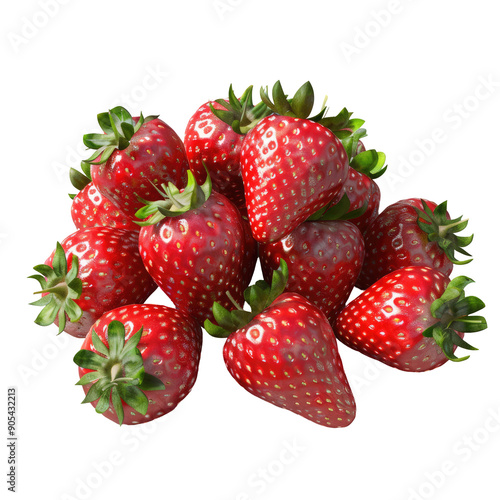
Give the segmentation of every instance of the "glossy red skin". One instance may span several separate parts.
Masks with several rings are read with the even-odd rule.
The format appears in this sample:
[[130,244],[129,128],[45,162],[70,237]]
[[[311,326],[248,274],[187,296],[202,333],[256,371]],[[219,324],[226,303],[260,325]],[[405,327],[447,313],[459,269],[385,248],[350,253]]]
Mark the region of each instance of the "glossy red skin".
[[[378,216],[365,232],[365,260],[356,286],[364,290],[385,275],[395,270],[413,265],[433,267],[449,277],[454,266],[436,242],[429,242],[426,233],[420,229],[417,223],[417,214],[414,207],[424,210],[421,201],[415,198],[402,200],[389,206],[382,212]],[[434,202],[424,200],[433,211],[436,206]]]
[[214,190],[226,196],[240,211],[242,215],[246,215],[246,208],[243,184],[240,166],[240,157],[244,136],[235,132],[232,127],[223,122],[213,114],[210,108],[211,103],[215,109],[224,109],[221,105],[214,101],[209,101],[201,106],[190,119],[186,128],[184,142],[190,169],[193,173],[198,184],[202,184],[206,178],[205,165],[210,175]]
[[[109,347],[107,336],[107,327],[111,321],[116,320],[124,324],[127,340],[143,326],[143,333],[138,347],[142,355],[145,372],[155,376],[163,382],[167,389],[156,391],[144,391],[149,400],[148,412],[144,416],[137,412],[123,401],[124,415],[123,424],[132,425],[151,421],[172,411],[190,392],[196,380],[202,345],[202,331],[195,321],[172,308],[160,305],[140,304],[115,309],[108,312],[98,320],[92,327],[105,345]],[[82,349],[96,352],[90,331],[83,342]],[[106,418],[119,423],[114,409],[110,406],[103,414]],[[79,368],[80,378],[91,370]],[[92,384],[88,384],[82,387],[86,395]],[[90,403],[95,407],[98,401]]]
[[[75,301],[83,311],[82,317],[76,322],[67,321],[64,331],[75,337],[82,338],[86,336],[92,324],[107,311],[127,304],[144,302],[156,289],[156,285],[146,271],[139,255],[138,240],[138,234],[124,229],[115,229],[107,227],[95,227],[78,230],[61,242],[68,260],[68,270],[71,269],[72,256],[76,255],[79,260],[79,271],[77,276],[82,280],[82,293],[80,298]],[[44,263],[52,267],[54,251]]]
[[381,197],[380,189],[374,180],[350,167],[348,177],[341,189],[332,202],[333,205],[340,201],[345,193],[350,201],[350,211],[362,208],[367,201],[367,209],[361,216],[348,220],[354,224],[364,233],[370,224],[375,220],[378,215]]
[[289,276],[286,291],[299,293],[322,310],[332,324],[345,305],[360,273],[364,255],[364,242],[359,229],[348,221],[306,221],[301,224],[288,235],[277,242],[265,245],[259,245],[259,253],[264,279],[270,282],[273,270],[278,268],[280,259],[284,259],[288,266]]
[[108,227],[125,229],[137,232],[141,229],[133,220],[122,212],[113,202],[106,198],[100,193],[92,182],[91,182],[74,197],[71,208],[71,215],[74,223],[77,229],[82,229],[90,227]]
[[334,335],[326,317],[320,310],[299,294],[291,293],[284,293],[245,327],[234,332],[227,339],[222,352],[226,366],[230,373],[240,385],[252,394],[279,407],[287,409],[318,424],[329,427],[346,427],[354,420],[356,412],[356,405],[344,371]]
[[154,119],[144,124],[132,138],[128,147],[122,151],[116,150],[106,162],[100,165],[91,165],[91,172],[92,180],[99,191],[107,198],[113,201],[124,213],[133,219],[135,214],[144,204],[137,199],[137,195],[148,201],[159,200],[159,195],[151,183],[159,187],[163,183],[173,182],[178,188],[184,187],[187,181],[187,171],[189,167],[183,143],[175,131],[160,119]]
[[221,194],[214,192],[202,206],[175,217],[166,218],[154,225],[142,227],[139,236],[140,253],[147,271],[176,306],[195,318],[201,325],[207,317],[213,321],[212,310],[213,302],[217,301],[229,309],[234,308],[226,294],[227,290],[239,304],[243,304],[243,293],[249,283],[251,277],[249,272],[244,273],[246,252],[244,227],[241,216],[235,206]]
[[313,213],[333,199],[340,190],[348,175],[348,160],[347,155],[340,141],[326,128],[309,120],[272,115],[260,121],[258,125],[247,134],[244,141],[241,156],[241,167],[248,213],[253,235],[259,243],[269,243],[277,241],[290,232]]
[[[400,370],[416,372],[434,369],[444,364],[447,359],[440,347],[435,343],[434,339],[422,336],[422,332],[437,321],[431,314],[431,304],[443,294],[450,280],[447,276],[434,269],[428,267],[410,266],[392,272],[382,278],[348,304],[338,317],[334,329],[337,339],[352,348],[368,356]],[[464,333],[456,332],[463,339]]]

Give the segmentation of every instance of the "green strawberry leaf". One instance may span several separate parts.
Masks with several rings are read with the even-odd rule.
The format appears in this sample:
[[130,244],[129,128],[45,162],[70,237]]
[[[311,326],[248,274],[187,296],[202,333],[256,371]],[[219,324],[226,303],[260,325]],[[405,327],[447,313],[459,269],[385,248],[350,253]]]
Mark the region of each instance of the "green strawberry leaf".
[[421,200],[424,211],[414,206],[417,216],[417,224],[431,242],[436,242],[443,251],[446,256],[453,264],[464,265],[471,262],[472,258],[460,261],[455,258],[455,252],[457,252],[470,257],[470,254],[462,248],[472,243],[473,235],[466,237],[457,236],[455,233],[464,230],[468,223],[468,219],[464,220],[460,217],[456,219],[449,219],[447,215],[447,203],[446,201],[436,206],[433,212],[428,205],[425,200]]
[[41,290],[33,293],[38,294],[46,294],[43,298],[30,304],[44,307],[35,320],[35,323],[41,326],[48,326],[58,320],[59,326],[59,334],[63,331],[66,325],[66,314],[71,322],[77,322],[81,317],[83,313],[81,309],[75,301],[80,298],[82,291],[82,281],[77,277],[79,268],[78,258],[74,255],[72,256],[70,272],[68,270],[67,257],[60,243],[57,243],[52,262],[52,267],[46,264],[35,266],[34,270],[41,274],[29,276],[30,279],[34,279],[39,283]]
[[256,283],[245,290],[244,295],[246,302],[250,305],[251,311],[245,311],[239,306],[235,309],[230,311],[217,302],[214,302],[212,311],[216,324],[207,319],[204,324],[205,330],[212,336],[219,338],[226,338],[233,332],[248,324],[256,315],[260,313],[268,307],[284,292],[288,278],[288,268],[286,262],[282,258],[278,269],[273,272],[271,285],[262,280],[257,281]]
[[166,217],[174,217],[200,207],[206,202],[211,195],[212,189],[212,182],[208,171],[205,166],[207,174],[205,182],[201,185],[197,183],[191,170],[188,170],[188,179],[186,187],[182,191],[170,182],[166,185],[162,184],[163,191],[154,186],[157,191],[163,198],[163,200],[157,201],[149,201],[139,198],[139,200],[146,205],[135,213],[135,217],[143,220],[136,223],[141,226],[154,225]]
[[466,360],[469,356],[459,358],[453,353],[457,346],[468,350],[478,350],[460,337],[456,332],[477,332],[487,328],[487,323],[485,318],[481,316],[470,316],[470,314],[479,311],[485,307],[484,301],[476,297],[466,297],[464,288],[474,281],[464,275],[451,280],[441,296],[431,304],[431,314],[438,320],[421,334],[425,337],[433,338],[448,359],[456,362]]
[[122,400],[141,414],[146,414],[148,406],[148,399],[143,391],[165,390],[165,386],[161,380],[154,376],[145,372],[142,355],[138,347],[143,331],[142,327],[126,341],[125,326],[120,321],[111,321],[107,327],[107,337],[109,349],[93,329],[91,334],[93,347],[96,352],[84,349],[80,350],[74,357],[74,361],[78,366],[92,371],[82,376],[77,385],[93,384],[89,389],[86,397],[83,402],[91,402],[99,400],[96,406],[96,412],[101,413],[108,410],[110,403],[115,410],[120,426],[123,422],[124,416]]
[[163,382],[159,379],[151,374],[145,373],[142,383],[138,386],[141,390],[146,391],[165,390],[165,386]]
[[141,414],[144,415],[147,413],[148,405],[149,404],[147,396],[136,386],[132,385],[118,385],[118,392],[122,400],[128,405]]
[[[116,150],[124,150],[129,146],[132,138],[144,124],[158,116],[151,116],[145,119],[141,113],[138,123],[136,124],[131,114],[123,106],[117,106],[107,112],[98,114],[97,118],[99,125],[104,133],[100,134],[91,133],[83,135],[83,141],[86,147],[96,151],[87,159],[83,162],[87,164],[101,164],[106,162]],[[90,178],[90,171],[84,170],[84,174]]]

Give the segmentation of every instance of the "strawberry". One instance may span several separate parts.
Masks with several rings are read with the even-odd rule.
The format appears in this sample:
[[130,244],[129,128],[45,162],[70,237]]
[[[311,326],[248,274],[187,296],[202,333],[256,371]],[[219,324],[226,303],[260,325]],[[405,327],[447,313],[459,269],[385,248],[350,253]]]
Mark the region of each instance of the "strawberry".
[[307,118],[312,110],[314,99],[312,87],[308,82],[299,89],[292,100],[287,99],[278,81],[273,90],[274,104],[262,89],[261,93],[262,100],[270,109],[279,113],[264,118],[247,135],[244,141],[241,154],[241,168],[248,213],[254,238],[260,243],[271,243],[278,240],[290,232],[313,213],[330,202],[339,192],[348,175],[348,157],[341,142],[328,128]]
[[264,278],[269,281],[273,270],[277,268],[281,259],[287,263],[289,275],[286,291],[299,293],[320,308],[332,324],[345,305],[360,273],[364,255],[364,244],[362,236],[357,227],[348,221],[330,220],[304,221],[289,234],[276,242],[259,246],[259,254]]
[[444,364],[447,360],[462,361],[470,356],[458,358],[454,353],[457,346],[471,350],[476,349],[463,340],[464,332],[476,332],[487,328],[486,320],[481,316],[468,316],[484,308],[484,303],[476,297],[465,297],[464,287],[474,281],[462,275],[452,280],[437,270],[428,267],[410,266],[392,272],[382,278],[348,304],[338,317],[334,328],[337,338],[348,346],[390,366],[406,371],[424,371],[436,368]]
[[[384,166],[386,158],[385,154],[372,149],[367,151],[360,139],[367,136],[366,130],[359,127],[365,122],[356,119],[354,129],[351,122],[351,128],[333,131],[340,138],[350,160],[350,165],[347,178],[340,191],[332,201],[331,206],[341,203],[343,195],[347,195],[350,205],[345,215],[350,214],[349,221],[358,226],[363,234],[372,221],[377,217],[380,203],[380,190],[375,180],[385,173],[388,166]],[[360,214],[353,216],[353,212],[363,209]]]
[[[72,168],[70,172],[70,177],[73,184],[80,191],[75,195],[69,195],[72,199],[71,214],[74,223],[77,229],[81,229],[91,227],[109,227],[126,229],[132,231],[139,231],[139,226],[129,217],[124,213],[110,200],[102,196],[95,186],[91,181],[90,177]],[[85,172],[87,165],[82,161],[82,170]],[[88,172],[90,175],[90,168]]]
[[287,278],[287,265],[281,260],[280,270],[274,272],[271,286],[261,280],[246,290],[245,297],[251,308],[251,312],[238,309],[231,312],[218,304],[214,304],[214,315],[218,325],[205,321],[205,328],[211,335],[226,338],[223,350],[223,357],[228,371],[241,386],[252,394],[281,408],[287,409],[318,424],[329,427],[346,427],[355,419],[356,407],[337,348],[336,340],[326,317],[319,309],[301,295],[294,293],[283,293]]
[[[228,100],[221,99],[203,104],[191,117],[186,128],[184,143],[190,167],[198,184],[205,182],[207,169],[211,177],[214,190],[224,195],[245,215],[246,209],[243,184],[240,166],[240,157],[245,127],[249,125],[263,116],[267,108],[261,104],[254,107],[252,101],[252,87],[248,88],[241,97],[237,100],[231,85]],[[236,119],[238,123],[238,132],[231,126]]]
[[103,315],[91,328],[74,360],[79,367],[80,380],[77,384],[82,385],[86,396],[83,403],[90,402],[98,412],[116,423],[132,425],[150,421],[170,412],[189,394],[196,380],[202,344],[202,329],[190,318],[182,315],[174,309],[159,305],[138,305],[134,304],[112,310]]
[[332,205],[339,203],[344,195],[347,195],[350,203],[350,211],[361,209],[366,204],[366,208],[363,213],[357,217],[348,220],[357,226],[362,234],[378,215],[381,196],[380,189],[373,179],[349,166],[348,176],[340,191],[332,201]]
[[193,174],[189,170],[187,187],[180,192],[173,184],[164,187],[164,200],[148,204],[136,214],[138,218],[145,218],[139,237],[140,253],[146,268],[155,281],[177,307],[196,319],[202,324],[206,318],[212,317],[212,303],[217,300],[226,305],[231,304],[225,293],[229,290],[237,300],[241,299],[253,273],[256,257],[255,242],[249,238],[240,214],[234,205],[220,193],[211,191],[210,175],[201,187],[195,182]]
[[133,217],[136,211],[142,207],[142,202],[138,198],[150,198],[156,194],[154,187],[169,182],[186,183],[188,164],[183,143],[178,136],[166,123],[154,116],[133,118],[127,110],[122,107],[115,107],[109,113],[98,114],[98,121],[105,134],[85,134],[83,140],[86,147],[97,150],[86,162],[91,164],[91,176],[96,188],[107,198],[111,200],[129,217]]
[[29,277],[37,280],[43,289],[36,294],[42,294],[42,298],[32,304],[44,307],[34,322],[42,326],[47,326],[53,323],[59,326],[59,333],[65,331],[74,337],[85,337],[93,323],[106,311],[127,304],[144,302],[157,287],[144,268],[139,254],[137,233],[125,230],[106,227],[93,227],[76,231],[58,244],[56,249],[43,264],[33,267],[40,274]]
[[464,255],[471,256],[463,248],[471,243],[473,236],[465,237],[457,236],[455,233],[464,229],[469,221],[459,218],[451,220],[446,210],[447,202],[439,204],[425,200],[412,198],[399,201],[386,208],[373,222],[365,232],[365,259],[361,273],[357,283],[358,287],[364,289],[368,287],[383,276],[397,269],[413,265],[433,267],[449,277],[453,268],[453,264],[465,264],[472,260],[458,261],[455,257],[455,251]]

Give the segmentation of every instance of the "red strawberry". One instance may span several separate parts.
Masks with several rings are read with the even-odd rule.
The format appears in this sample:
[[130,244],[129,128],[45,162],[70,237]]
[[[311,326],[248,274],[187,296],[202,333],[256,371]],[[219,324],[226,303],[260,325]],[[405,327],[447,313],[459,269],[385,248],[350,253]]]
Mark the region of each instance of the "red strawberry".
[[[202,184],[206,179],[206,171],[210,174],[214,190],[224,195],[245,215],[246,209],[243,184],[240,167],[240,157],[245,127],[264,116],[266,107],[261,104],[254,107],[252,101],[252,87],[248,88],[238,101],[231,86],[229,92],[229,100],[210,101],[202,105],[190,119],[186,129],[184,143],[191,170],[198,184]],[[232,125],[236,119],[238,123],[238,132],[234,131]]]
[[140,227],[136,224],[111,201],[103,196],[91,181],[90,168],[89,164],[82,162],[81,164],[82,172],[72,168],[70,170],[70,179],[72,184],[79,192],[75,195],[69,195],[73,202],[71,208],[71,213],[73,221],[78,230],[89,227],[110,227],[127,229],[133,231],[139,231]]
[[115,107],[108,113],[98,114],[98,121],[105,134],[86,134],[83,139],[86,146],[97,151],[86,161],[92,163],[91,172],[92,180],[99,191],[107,198],[111,200],[126,214],[131,218],[143,203],[137,197],[152,199],[156,194],[154,187],[169,182],[186,183],[188,164],[183,143],[176,133],[164,122],[156,117],[134,118],[123,107]]
[[137,233],[125,230],[106,227],[93,227],[76,231],[65,239],[42,265],[33,268],[41,274],[30,276],[40,282],[42,298],[32,304],[44,307],[34,322],[44,327],[53,323],[59,326],[59,333],[65,331],[74,337],[85,337],[93,323],[105,312],[111,309],[133,303],[143,303],[157,287],[144,268],[139,254]]
[[359,210],[366,204],[366,208],[362,215],[348,220],[360,229],[361,233],[364,233],[368,227],[378,215],[381,196],[379,187],[369,176],[357,171],[350,167],[347,179],[340,191],[332,201],[332,205],[339,203],[344,195],[347,195],[350,203],[350,211]]
[[385,275],[395,270],[412,265],[425,266],[434,268],[449,276],[453,268],[453,264],[465,264],[472,260],[458,261],[455,257],[455,251],[468,256],[471,255],[461,248],[470,244],[473,237],[462,237],[454,234],[466,228],[468,221],[460,218],[451,220],[446,210],[446,201],[438,206],[434,203],[426,200],[414,199],[405,199],[391,205],[384,210],[373,222],[364,234],[365,240],[365,259],[361,273],[357,283],[360,288],[366,288]]
[[140,232],[139,239],[140,254],[147,270],[161,289],[167,294],[177,308],[182,309],[201,323],[207,318],[212,317],[211,309],[215,299],[229,306],[230,302],[225,291],[230,291],[237,301],[242,299],[244,290],[251,278],[255,261],[255,242],[251,240],[251,248],[241,215],[233,204],[221,194],[211,191],[210,176],[202,187],[197,185],[191,172],[189,170],[187,187],[180,193],[173,185],[165,186],[165,201],[151,203],[137,213],[138,218],[148,218]]
[[217,109],[224,109],[214,101],[209,101],[201,106],[190,119],[186,129],[184,142],[190,167],[198,183],[202,184],[206,178],[206,167],[212,179],[213,187],[216,191],[226,196],[243,214],[246,210],[244,194],[240,168],[240,154],[244,136],[236,133],[232,128],[217,118],[210,109],[211,104]]
[[264,278],[269,282],[273,270],[277,268],[281,258],[288,264],[289,276],[286,291],[297,292],[319,307],[332,323],[347,301],[360,272],[364,256],[364,242],[359,229],[348,221],[331,221],[307,221],[302,223],[289,234],[276,242],[265,245],[259,245],[259,252]]
[[172,308],[156,305],[131,305],[108,312],[95,323],[86,337],[81,349],[73,359],[79,367],[80,380],[77,385],[82,385],[86,396],[83,402],[91,402],[97,412],[120,424],[137,424],[150,421],[170,412],[187,396],[196,381],[202,344],[202,330],[190,317],[185,317]]
[[282,260],[280,272],[274,272],[272,287],[261,281],[246,290],[245,297],[250,303],[253,312],[238,310],[230,312],[214,304],[214,314],[219,326],[206,322],[205,327],[210,334],[220,337],[227,337],[223,351],[223,357],[229,372],[241,386],[254,395],[279,407],[287,409],[316,423],[329,427],[346,427],[355,419],[356,408],[355,402],[345,375],[334,335],[326,317],[319,309],[302,296],[295,293],[282,293],[287,278],[286,263]]
[[265,118],[246,135],[241,155],[241,167],[248,213],[254,237],[259,243],[270,243],[278,240],[290,232],[313,213],[330,202],[340,190],[347,177],[348,169],[348,157],[339,139],[324,126],[306,118],[310,113],[314,100],[312,88],[309,83],[304,85],[290,102],[286,97],[278,81],[273,90],[275,105],[262,90],[261,97],[268,107],[285,116],[273,115]]
[[360,127],[364,122],[360,120],[350,120],[350,128],[333,132],[342,140],[343,145],[350,160],[350,166],[347,178],[339,193],[332,201],[332,205],[341,204],[344,194],[348,198],[350,205],[346,214],[350,214],[349,221],[357,225],[363,234],[372,221],[377,217],[380,203],[380,189],[374,180],[384,174],[387,168],[385,164],[386,157],[384,153],[379,152],[373,149],[367,151],[360,139],[367,136],[366,130]]
[[93,183],[89,182],[73,199],[71,210],[71,215],[74,223],[77,229],[82,229],[92,227],[105,227],[120,228],[138,232],[140,228],[133,220],[122,212],[113,202],[102,196]]
[[433,369],[443,364],[448,360],[461,361],[469,357],[458,358],[453,354],[457,346],[467,349],[475,349],[463,340],[464,332],[472,332],[484,330],[487,326],[484,317],[467,316],[482,309],[485,303],[475,297],[465,297],[464,287],[473,281],[463,276],[456,278],[450,282],[449,278],[437,270],[426,267],[409,266],[392,272],[382,278],[348,304],[338,317],[336,322],[335,331],[337,338],[348,346],[388,365],[406,371],[423,371]]

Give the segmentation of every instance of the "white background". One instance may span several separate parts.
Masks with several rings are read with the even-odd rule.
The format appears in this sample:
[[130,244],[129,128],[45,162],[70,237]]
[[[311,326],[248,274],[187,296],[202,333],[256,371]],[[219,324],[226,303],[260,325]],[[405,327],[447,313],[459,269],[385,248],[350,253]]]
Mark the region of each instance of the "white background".
[[[6,436],[6,386],[18,387],[18,499],[146,498],[156,494],[164,498],[217,500],[333,498],[386,500],[471,498],[489,490],[488,498],[497,498],[500,455],[499,336],[496,318],[497,285],[495,204],[498,174],[497,136],[500,88],[498,9],[495,2],[483,0],[473,2],[420,0],[296,1],[232,0],[152,1],[47,0],[44,13],[43,0],[3,2],[1,20],[2,77],[0,254],[3,268],[1,292],[3,350],[0,434]],[[290,93],[309,79],[315,87],[318,107],[326,93],[332,113],[345,106],[366,121],[369,137],[365,143],[387,153],[389,171],[381,181],[382,207],[405,197],[423,197],[439,202],[447,198],[451,215],[470,217],[469,230],[477,235],[470,249],[476,259],[465,268],[454,270],[476,279],[467,292],[484,298],[490,328],[466,338],[480,349],[462,364],[449,363],[431,373],[409,374],[390,369],[340,345],[341,355],[358,404],[358,417],[348,429],[326,429],[262,401],[238,387],[222,363],[222,341],[206,337],[198,380],[191,394],[172,413],[146,426],[121,428],[95,413],[91,405],[80,405],[83,395],[72,358],[82,341],[33,324],[38,309],[27,305],[38,285],[27,278],[33,265],[43,262],[57,242],[74,231],[70,216],[68,169],[82,159],[81,134],[97,130],[96,114],[120,103],[135,113],[158,114],[182,136],[190,115],[205,101],[226,96],[230,82],[239,94],[249,85],[271,85],[279,78]],[[0,453],[2,498],[7,489],[7,447]],[[170,304],[159,290],[149,301]]]

